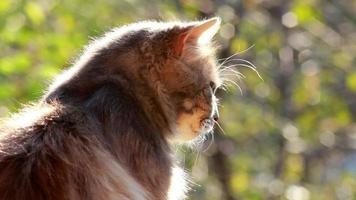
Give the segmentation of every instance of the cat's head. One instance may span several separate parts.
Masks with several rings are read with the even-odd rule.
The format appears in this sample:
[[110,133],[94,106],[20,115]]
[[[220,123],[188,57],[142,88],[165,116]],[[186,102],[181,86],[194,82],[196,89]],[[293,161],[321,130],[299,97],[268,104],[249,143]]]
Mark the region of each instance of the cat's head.
[[216,89],[221,85],[221,81],[219,77],[214,49],[211,39],[216,33],[220,24],[220,18],[213,18],[208,20],[188,23],[169,24],[168,27],[156,32],[143,46],[141,50],[143,54],[147,53],[146,63],[151,63],[147,72],[148,82],[155,91],[164,113],[170,124],[170,128],[175,136],[179,139],[185,141],[193,139],[199,135],[206,133],[211,132],[215,123],[218,119],[217,99],[215,96]]

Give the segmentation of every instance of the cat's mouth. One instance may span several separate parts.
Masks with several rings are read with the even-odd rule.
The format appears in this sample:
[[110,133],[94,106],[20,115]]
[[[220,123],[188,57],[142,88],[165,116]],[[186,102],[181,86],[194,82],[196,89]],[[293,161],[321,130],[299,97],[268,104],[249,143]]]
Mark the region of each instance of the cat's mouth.
[[203,117],[202,118],[201,113],[192,114],[188,113],[182,113],[178,119],[177,124],[176,131],[176,139],[180,140],[181,141],[187,141],[192,140],[200,135],[202,135],[213,132],[212,131],[215,123],[213,118],[209,117]]

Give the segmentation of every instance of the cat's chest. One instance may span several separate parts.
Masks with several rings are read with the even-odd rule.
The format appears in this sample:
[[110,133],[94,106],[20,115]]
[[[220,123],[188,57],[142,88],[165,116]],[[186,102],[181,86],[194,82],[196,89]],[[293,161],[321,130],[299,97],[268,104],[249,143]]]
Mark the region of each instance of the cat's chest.
[[172,174],[170,180],[170,186],[168,192],[168,200],[182,200],[186,198],[187,197],[186,195],[189,189],[188,182],[188,176],[184,171],[183,169],[177,166],[173,166],[175,167],[172,167]]

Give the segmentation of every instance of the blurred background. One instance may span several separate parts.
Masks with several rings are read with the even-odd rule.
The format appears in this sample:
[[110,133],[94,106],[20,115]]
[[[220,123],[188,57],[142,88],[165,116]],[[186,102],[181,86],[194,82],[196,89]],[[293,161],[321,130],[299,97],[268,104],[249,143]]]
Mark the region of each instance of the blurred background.
[[236,86],[229,86],[227,92],[220,91],[221,103],[221,125],[224,130],[216,129],[214,138],[210,137],[198,150],[180,146],[178,152],[187,171],[192,174],[194,183],[190,195],[191,200],[285,199],[290,200],[349,200],[356,199],[356,122],[356,0],[203,0],[199,1],[187,0],[164,1],[160,0],[32,0],[0,0],[0,116],[4,117],[17,110],[24,104],[39,98],[52,78],[63,69],[68,67],[91,37],[98,36],[116,26],[144,19],[158,19],[165,20],[178,19],[191,20],[214,16],[221,16],[223,23],[216,39],[221,47],[218,56],[224,58],[236,53],[234,58],[245,59],[256,65],[263,80],[247,67],[235,66],[246,78],[238,82],[242,90],[242,94]]

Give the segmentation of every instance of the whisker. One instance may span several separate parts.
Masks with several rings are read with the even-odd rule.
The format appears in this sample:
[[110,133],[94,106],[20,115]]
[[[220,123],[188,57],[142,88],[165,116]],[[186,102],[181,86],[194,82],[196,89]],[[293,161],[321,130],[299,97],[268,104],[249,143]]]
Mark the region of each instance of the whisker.
[[218,128],[220,128],[220,129],[223,134],[224,135],[228,135],[226,133],[221,126],[217,121],[214,121]]
[[228,87],[227,89],[226,84],[223,83],[220,87],[220,89],[224,90],[226,93],[228,91]]
[[220,59],[217,61],[222,60],[224,61],[220,64],[219,63],[218,69],[222,66],[232,58],[237,55],[241,54],[249,50],[255,46],[254,44],[252,45],[246,49],[240,52],[236,52],[236,53],[224,59]]
[[[218,73],[223,76],[226,75],[232,75],[236,76],[240,79],[241,78],[246,78],[246,76],[242,74],[242,73],[232,69],[225,69],[227,70],[223,70],[220,72]],[[228,73],[229,72],[231,73]]]
[[196,156],[194,160],[193,165],[194,166],[196,165],[200,157],[202,150],[204,146],[204,143],[206,139],[205,135],[199,135],[198,138],[195,139],[193,143],[194,144],[196,148],[192,148],[194,149],[194,154],[195,152]]
[[216,101],[217,106],[221,106],[221,102],[218,98]]
[[246,49],[239,52],[237,52],[230,56],[226,58],[217,59],[220,60],[224,60],[225,61],[235,56],[243,53],[249,50],[255,46],[255,44],[252,45]]
[[239,90],[241,94],[242,95],[243,95],[242,88],[235,82],[231,80],[227,79],[221,79],[225,82],[228,82],[236,86]]
[[[240,66],[245,67],[246,67],[254,71],[262,81],[263,79],[259,73],[256,69],[256,68],[247,64],[241,63],[237,63],[239,64],[230,65],[225,68],[231,69],[229,68],[234,67]],[[225,69],[224,67],[223,69]]]
[[240,63],[240,64],[235,65],[238,66],[246,67],[254,71],[262,81],[263,79],[257,70],[253,67],[249,65]]
[[234,56],[238,54],[234,54],[232,55],[224,60],[224,61],[217,66],[218,70],[219,69],[224,66],[224,64],[229,62],[229,60]]
[[223,74],[222,73],[221,78],[230,79],[228,80],[233,80],[234,78],[235,76],[239,82],[242,78],[246,78],[241,76],[242,75],[236,74]]
[[236,77],[239,81],[244,78],[246,78],[246,76],[240,72],[237,71],[233,69],[223,69],[225,70],[221,70],[219,73],[219,75],[221,78],[225,78],[223,77],[230,79],[227,77]]
[[[228,62],[233,61],[241,61],[245,62],[245,63],[239,63],[227,66],[224,68],[222,70],[226,68],[229,68],[237,66],[242,66],[247,67],[254,71],[262,81],[263,79],[257,70],[257,67],[252,63],[246,60],[242,59],[233,59]],[[246,63],[247,63],[248,64],[244,64]]]
[[225,82],[231,83],[232,84],[236,86],[239,85],[234,81],[233,80],[226,78],[221,79]]
[[219,69],[218,72],[222,72],[225,71],[230,70],[237,73],[241,73],[239,72],[238,71],[233,69],[233,67],[234,67],[238,64],[233,64],[235,65],[224,66],[224,68]]
[[247,60],[239,58],[233,58],[235,59],[231,59],[226,63],[233,61],[241,61],[246,63],[250,65],[256,69],[258,68],[251,62]]
[[197,166],[196,165],[199,159],[200,155],[200,151],[198,149],[196,152],[196,156],[194,161],[193,166]]
[[213,137],[211,137],[211,141],[208,146],[207,146],[205,150],[202,151],[205,152],[210,148],[214,141],[214,135],[212,130],[211,132],[208,133]]

